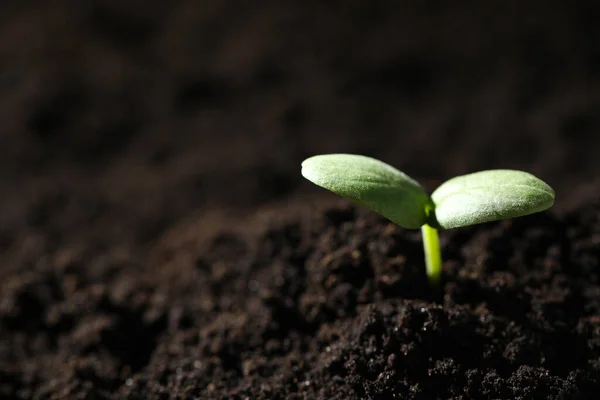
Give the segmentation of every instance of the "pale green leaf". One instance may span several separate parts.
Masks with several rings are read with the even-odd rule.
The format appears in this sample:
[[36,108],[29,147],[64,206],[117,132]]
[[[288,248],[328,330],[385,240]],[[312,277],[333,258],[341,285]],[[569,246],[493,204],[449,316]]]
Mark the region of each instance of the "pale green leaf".
[[440,227],[445,229],[522,216],[542,211],[551,207],[554,203],[555,193],[551,187],[531,174],[525,172],[513,170],[489,170],[457,177],[450,179],[437,188],[431,196],[435,207],[435,216]]
[[419,229],[426,221],[426,208],[430,203],[429,197],[417,182],[402,172],[387,164],[375,159],[360,155],[344,154],[329,154],[314,156],[305,160],[302,164],[302,175],[312,182],[335,193],[367,207],[377,212],[393,222],[405,228],[412,229]]

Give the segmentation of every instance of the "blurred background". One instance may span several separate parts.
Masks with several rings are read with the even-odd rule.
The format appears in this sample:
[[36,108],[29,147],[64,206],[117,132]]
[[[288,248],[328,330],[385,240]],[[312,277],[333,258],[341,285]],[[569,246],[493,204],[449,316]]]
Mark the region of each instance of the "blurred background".
[[531,171],[555,187],[559,203],[599,175],[598,136],[600,113],[600,54],[599,3],[590,1],[464,2],[348,1],[222,1],[61,0],[51,1],[1,1],[0,7],[0,237],[5,246],[22,232],[42,228],[53,242],[149,242],[183,221],[195,220],[207,233],[259,209],[292,204],[329,195],[300,178],[300,162],[310,155],[332,152],[354,152],[380,158],[425,183],[428,189],[451,176],[488,168],[516,168]]

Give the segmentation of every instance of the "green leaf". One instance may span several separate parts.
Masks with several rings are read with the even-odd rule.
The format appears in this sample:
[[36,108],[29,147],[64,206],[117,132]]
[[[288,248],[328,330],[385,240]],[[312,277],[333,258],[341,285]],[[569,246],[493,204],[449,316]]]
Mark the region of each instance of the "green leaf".
[[416,181],[389,165],[378,160],[360,155],[342,154],[316,155],[302,162],[302,175],[315,184],[369,208],[377,212],[393,222],[405,228],[412,229],[419,229],[426,221],[426,209],[430,204],[430,198]]
[[545,210],[551,207],[554,203],[555,193],[551,187],[531,174],[525,172],[513,170],[489,170],[457,177],[450,179],[437,188],[431,196],[435,206],[435,216],[440,227],[445,229],[465,226],[498,220],[522,216]]

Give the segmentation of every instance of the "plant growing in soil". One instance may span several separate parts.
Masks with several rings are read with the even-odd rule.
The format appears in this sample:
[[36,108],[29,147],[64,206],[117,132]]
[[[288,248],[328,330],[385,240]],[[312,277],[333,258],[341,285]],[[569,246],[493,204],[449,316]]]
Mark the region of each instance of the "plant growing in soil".
[[442,270],[442,264],[438,230],[454,228],[522,216],[546,210],[554,204],[555,192],[549,185],[527,172],[503,169],[482,171],[452,178],[441,185],[429,196],[418,182],[386,163],[366,156],[349,154],[327,154],[310,157],[302,163],[302,175],[315,184],[369,208],[406,229],[421,229],[423,240],[427,276],[433,286],[440,285]]

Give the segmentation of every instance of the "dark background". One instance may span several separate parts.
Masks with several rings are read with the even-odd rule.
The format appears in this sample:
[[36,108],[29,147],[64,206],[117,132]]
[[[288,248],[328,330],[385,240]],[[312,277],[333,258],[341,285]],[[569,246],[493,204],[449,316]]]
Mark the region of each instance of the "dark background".
[[[0,290],[3,318],[13,315],[18,327],[27,311],[44,309],[45,295],[12,315],[16,293],[36,292],[24,283],[75,260],[83,265],[92,282],[111,282],[114,264],[134,271],[142,279],[158,279],[170,269],[164,258],[188,243],[250,223],[264,212],[284,216],[299,206],[332,200],[333,196],[302,179],[300,161],[316,153],[353,152],[380,158],[421,181],[430,190],[450,176],[490,168],[518,168],[534,173],[556,188],[558,207],[588,190],[600,171],[598,130],[600,126],[600,38],[598,2],[522,1],[443,2],[439,1],[158,1],[80,0],[34,1],[0,1]],[[17,365],[26,362],[6,346],[0,353]],[[18,378],[6,391],[38,381]],[[23,323],[25,331],[42,327]],[[15,377],[27,370],[16,367]]]
[[66,230],[85,229],[98,222],[125,234],[141,223],[161,229],[193,214],[208,214],[215,210],[247,210],[278,199],[297,200],[300,193],[322,193],[301,179],[298,166],[305,157],[324,152],[357,152],[381,158],[424,182],[428,188],[453,175],[488,168],[521,168],[539,175],[557,188],[559,203],[575,189],[595,178],[600,165],[596,141],[599,116],[600,35],[596,20],[598,7],[586,2],[474,2],[469,6],[438,2],[286,2],[184,1],[162,2],[132,1],[3,2],[0,8],[0,155],[2,230],[21,229],[25,220],[40,218],[30,214],[47,197],[56,199],[40,212]]

